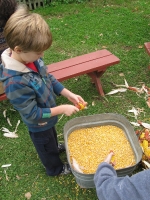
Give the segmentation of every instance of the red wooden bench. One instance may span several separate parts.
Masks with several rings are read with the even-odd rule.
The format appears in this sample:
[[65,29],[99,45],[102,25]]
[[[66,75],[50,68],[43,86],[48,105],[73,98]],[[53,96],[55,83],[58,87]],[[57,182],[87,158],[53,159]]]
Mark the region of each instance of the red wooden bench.
[[[144,42],[144,48],[145,46],[146,51],[150,57],[150,42],[146,42],[145,44]],[[148,68],[150,69],[150,65]]]
[[[89,75],[94,83],[95,83],[97,89],[100,95],[104,96],[104,94],[100,78],[104,73],[107,69],[107,68],[120,62],[119,58],[118,58],[110,52],[108,50],[104,49],[105,50],[98,50],[98,51],[79,56],[62,61],[48,65],[47,64],[48,69],[48,73],[50,73],[54,75],[60,82],[71,78],[85,74]],[[2,100],[6,99],[6,95],[4,94],[2,95],[0,95],[0,100]]]
[[147,43],[144,43],[145,48],[149,56],[150,54],[150,42],[145,42]]

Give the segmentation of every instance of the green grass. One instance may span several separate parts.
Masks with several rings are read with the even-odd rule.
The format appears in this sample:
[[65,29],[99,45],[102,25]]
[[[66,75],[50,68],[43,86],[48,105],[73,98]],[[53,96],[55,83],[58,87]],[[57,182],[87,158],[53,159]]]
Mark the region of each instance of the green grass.
[[[53,36],[53,43],[51,48],[45,52],[45,63],[48,64],[101,49],[106,48],[120,58],[120,64],[110,67],[101,78],[103,87],[105,94],[115,88],[111,83],[120,84],[124,84],[124,77],[130,85],[133,86],[141,87],[144,82],[146,86],[150,87],[150,72],[147,68],[149,64],[149,56],[146,54],[143,43],[150,41],[150,4],[149,0],[131,1],[116,0],[104,1],[95,0],[80,4],[64,4],[56,6],[49,6],[33,11],[42,15],[49,25]],[[55,200],[59,199],[66,200],[97,200],[95,189],[81,189],[76,183],[74,176],[70,175],[61,177],[50,177],[46,176],[45,171],[30,140],[26,126],[21,122],[18,128],[18,132],[19,138],[14,139],[3,137],[3,132],[0,130],[0,165],[11,163],[13,165],[7,169],[8,181],[6,179],[3,168],[0,168],[0,181],[1,187],[0,200],[25,200],[25,193],[30,192],[32,200]],[[66,122],[74,117],[91,115],[99,113],[107,113],[109,112],[122,114],[130,121],[137,121],[127,111],[133,107],[142,108],[146,111],[138,116],[138,120],[145,122],[150,123],[149,109],[147,106],[143,95],[139,96],[131,90],[124,93],[120,93],[102,98],[90,81],[89,77],[85,75],[62,82],[66,87],[72,91],[82,96],[88,103],[88,109],[82,111],[70,117],[64,116],[58,123],[56,127],[58,132],[58,137],[59,141],[63,141],[63,128]],[[8,101],[0,102],[0,111],[1,127],[6,127],[13,131],[20,117],[18,113],[8,109],[12,107]],[[8,111],[7,113],[13,125],[11,128],[7,123],[3,116],[3,112],[6,108]],[[61,97],[56,100],[58,104],[68,103],[66,98]],[[67,159],[65,154],[62,154],[62,160],[66,161]],[[123,72],[124,76],[120,76]],[[94,106],[91,105],[94,101]]]

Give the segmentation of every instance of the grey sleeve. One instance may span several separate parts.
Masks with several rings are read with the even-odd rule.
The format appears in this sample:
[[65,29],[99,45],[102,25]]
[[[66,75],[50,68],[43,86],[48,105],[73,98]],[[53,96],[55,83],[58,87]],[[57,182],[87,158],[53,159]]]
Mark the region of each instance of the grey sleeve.
[[145,170],[134,175],[130,177],[129,176],[121,177],[117,177],[117,176],[116,172],[112,166],[107,163],[104,162],[99,165],[94,177],[94,181],[98,198],[101,200],[148,200],[150,195],[149,184],[150,186],[150,170]]

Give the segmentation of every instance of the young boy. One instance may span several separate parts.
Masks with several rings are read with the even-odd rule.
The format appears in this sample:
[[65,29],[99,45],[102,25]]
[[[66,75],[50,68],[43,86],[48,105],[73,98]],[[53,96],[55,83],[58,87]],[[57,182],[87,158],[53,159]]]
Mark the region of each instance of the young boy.
[[[64,146],[58,145],[57,138],[57,134],[55,129],[55,125],[57,122],[57,115],[62,114],[69,116],[79,111],[79,109],[74,105],[78,104],[80,102],[86,106],[86,103],[82,97],[73,93],[68,90],[50,74],[47,73],[46,68],[42,59],[44,51],[50,47],[52,43],[52,36],[47,24],[40,15],[29,12],[26,6],[20,5],[14,14],[8,20],[4,30],[4,34],[9,48],[4,51],[2,55],[2,64],[0,68],[0,80],[3,81],[6,95],[10,102],[20,114],[25,124],[27,125],[32,141],[43,164],[46,169],[46,173],[50,176],[55,176],[61,174],[67,174],[71,172],[70,168],[68,164],[63,164],[59,157],[59,151],[64,150]],[[73,106],[69,104],[57,106],[55,102],[56,95],[63,95],[74,104]]]
[[117,177],[117,174],[115,170],[111,164],[110,166],[111,158],[113,154],[113,153],[112,151],[100,165],[99,165],[94,177],[94,180],[96,188],[97,195],[100,200],[146,200],[150,199],[150,188],[149,190],[150,183],[150,169],[146,170],[143,171],[131,176],[132,177],[127,176],[123,177]]

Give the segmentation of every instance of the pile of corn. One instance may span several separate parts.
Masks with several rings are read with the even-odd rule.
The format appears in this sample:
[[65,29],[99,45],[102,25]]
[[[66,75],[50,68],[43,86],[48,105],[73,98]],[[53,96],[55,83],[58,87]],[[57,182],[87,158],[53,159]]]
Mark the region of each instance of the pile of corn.
[[116,164],[114,168],[116,169],[120,169],[131,166],[135,164],[135,161],[134,154],[130,145],[122,129],[118,128],[117,126],[107,125],[105,126],[93,127],[89,128],[85,128],[76,130],[71,133],[68,138],[68,144],[70,159],[71,162],[75,159],[83,173],[87,174],[91,174],[95,173],[97,168],[100,163],[104,161],[104,160],[111,150],[116,154],[113,157],[113,161],[114,159]]
[[142,159],[145,160],[150,160],[150,130],[148,129],[146,129],[142,131],[139,138],[140,144],[143,150],[143,154],[144,152],[143,157]]

